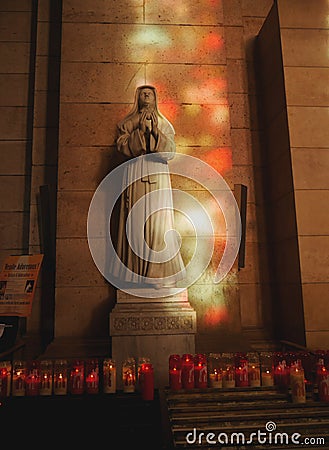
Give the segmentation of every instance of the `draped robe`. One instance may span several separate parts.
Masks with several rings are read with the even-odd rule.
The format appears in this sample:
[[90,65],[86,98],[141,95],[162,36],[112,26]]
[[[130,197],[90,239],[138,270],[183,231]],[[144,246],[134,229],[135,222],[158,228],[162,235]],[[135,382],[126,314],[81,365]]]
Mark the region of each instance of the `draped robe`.
[[[158,113],[158,137],[156,141],[150,130],[143,134],[139,128],[139,111],[134,112],[118,126],[117,150],[131,160],[125,168],[123,179],[123,186],[120,204],[120,215],[116,251],[122,262],[130,271],[124,270],[117,266],[113,266],[113,275],[121,280],[131,283],[145,283],[145,277],[149,277],[148,283],[163,286],[172,285],[181,280],[185,277],[185,267],[179,249],[179,244],[176,233],[165,233],[174,229],[173,203],[169,170],[167,161],[174,157],[176,149],[174,139],[174,129],[168,120]],[[150,249],[159,252],[165,248],[168,250],[168,255],[175,255],[166,261],[157,262],[150,260]],[[129,223],[126,229],[128,215],[138,200],[143,198],[145,202],[138,212]],[[127,239],[127,235],[131,241],[136,252],[132,249]],[[157,196],[147,196],[152,193]],[[150,215],[151,211],[157,211]]]

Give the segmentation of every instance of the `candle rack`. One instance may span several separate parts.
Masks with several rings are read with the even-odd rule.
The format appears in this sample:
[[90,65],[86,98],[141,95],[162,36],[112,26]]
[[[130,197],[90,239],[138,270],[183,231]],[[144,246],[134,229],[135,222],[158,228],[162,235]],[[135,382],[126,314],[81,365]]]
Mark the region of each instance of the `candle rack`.
[[[168,360],[168,386],[171,391],[186,391],[212,389],[223,390],[240,388],[273,388],[288,394],[293,402],[300,403],[304,401],[304,390],[314,398],[324,402],[329,402],[329,351],[304,352],[259,352],[239,353],[221,352],[205,354],[170,354]],[[11,397],[62,396],[75,396],[117,393],[117,368],[115,360],[109,357],[105,358],[72,359],[50,359],[27,361],[22,360],[0,361],[0,399]],[[124,360],[121,369],[123,387],[122,392],[139,394],[146,399],[150,399],[154,390],[154,374],[156,370],[148,357],[142,356],[136,360],[131,357]]]

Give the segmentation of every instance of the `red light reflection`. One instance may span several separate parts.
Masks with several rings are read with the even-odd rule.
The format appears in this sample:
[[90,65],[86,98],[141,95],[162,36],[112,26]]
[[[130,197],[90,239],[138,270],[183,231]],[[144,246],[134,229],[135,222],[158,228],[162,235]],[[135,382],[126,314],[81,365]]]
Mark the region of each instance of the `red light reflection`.
[[232,150],[229,148],[217,148],[208,151],[208,152],[203,153],[201,159],[211,166],[219,173],[222,175],[226,172],[232,169]]
[[223,46],[223,41],[221,37],[216,33],[212,33],[211,31],[204,39],[204,46],[207,48],[214,50],[220,50]]
[[204,323],[208,326],[216,326],[220,324],[228,323],[229,321],[229,317],[227,309],[224,305],[216,305],[218,306],[213,306],[208,308],[204,316]]

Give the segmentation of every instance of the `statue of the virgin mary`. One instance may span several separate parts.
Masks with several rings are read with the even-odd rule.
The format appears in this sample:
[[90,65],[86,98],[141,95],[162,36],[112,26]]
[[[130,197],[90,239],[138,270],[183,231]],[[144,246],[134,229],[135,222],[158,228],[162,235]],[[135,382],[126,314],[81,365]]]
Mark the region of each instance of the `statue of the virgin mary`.
[[123,265],[114,265],[111,272],[114,276],[124,282],[157,287],[173,286],[185,277],[185,268],[180,252],[180,244],[178,236],[174,229],[174,221],[173,202],[168,162],[175,155],[176,147],[174,139],[175,133],[174,127],[158,110],[157,92],[154,86],[145,85],[137,88],[133,107],[129,114],[118,124],[117,150],[128,158],[129,164],[125,163],[122,191],[120,202],[120,215],[116,249],[118,255]]

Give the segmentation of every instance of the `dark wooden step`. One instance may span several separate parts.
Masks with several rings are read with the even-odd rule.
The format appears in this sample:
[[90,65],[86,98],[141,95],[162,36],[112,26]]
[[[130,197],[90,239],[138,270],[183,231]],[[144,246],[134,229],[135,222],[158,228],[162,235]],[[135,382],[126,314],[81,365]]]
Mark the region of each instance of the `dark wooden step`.
[[241,411],[218,411],[217,412],[204,410],[204,411],[192,411],[176,414],[171,413],[171,420],[173,424],[183,423],[187,425],[195,423],[223,422],[240,422],[258,421],[265,422],[272,419],[274,417],[278,420],[290,419],[301,421],[304,419],[309,420],[315,420],[327,418],[329,421],[329,408],[322,409],[318,408],[314,408],[306,410],[305,408],[284,408],[280,409],[270,408],[256,411],[253,410]]
[[[246,445],[245,449],[254,448],[260,448],[264,449],[273,448],[284,448],[288,449],[298,447],[303,449],[303,444],[307,438],[309,443],[312,438],[313,445],[307,445],[312,448],[317,442],[322,449],[329,449],[329,422],[326,422],[323,429],[310,426],[305,429],[296,428],[294,424],[287,423],[283,424],[277,424],[277,430],[270,433],[264,434],[266,431],[264,426],[258,427],[235,426],[234,428],[230,427],[214,427],[210,428],[204,427],[197,427],[194,435],[193,434],[193,428],[178,431],[174,429],[174,439],[175,447],[198,448],[208,447],[206,440],[207,434],[214,441],[218,440],[219,435],[221,444],[217,444],[220,448],[225,447],[224,435],[227,436],[228,442],[232,446],[238,442],[240,443],[240,449],[242,444]],[[263,442],[257,440],[257,433],[259,429],[262,433],[261,438]],[[292,437],[299,439],[300,445],[294,444]],[[195,443],[192,442],[193,437],[196,436]],[[189,432],[189,442],[186,440]],[[208,448],[215,448],[213,444]],[[239,441],[237,441],[237,435],[239,435]],[[298,436],[293,434],[298,432]],[[271,442],[269,440],[271,433]],[[244,435],[244,441],[241,439]],[[267,442],[268,446],[263,444]],[[279,444],[285,444],[280,447]],[[265,436],[267,440],[264,442]]]
[[[243,432],[247,439],[259,430],[266,433],[266,423],[273,422],[277,428],[274,433],[279,433],[278,438],[283,434],[290,437],[295,433],[299,433],[302,439],[308,438],[313,440],[311,448],[329,448],[329,404],[317,401],[312,393],[308,391],[306,402],[302,404],[292,403],[289,392],[280,392],[276,387],[264,388],[255,388],[210,389],[173,392],[165,389],[165,399],[173,442],[173,448],[227,448],[221,444],[209,445],[203,440],[202,445],[197,442],[192,445],[186,441],[187,434],[193,432],[208,434],[213,433],[217,436],[221,433],[225,433],[229,436]],[[246,446],[240,445],[236,448],[273,448],[260,445],[255,439]],[[300,448],[302,444],[296,445],[290,442],[289,446],[276,443],[274,448]],[[226,447],[231,449],[236,447],[232,444]],[[317,445],[317,438],[322,440]]]

